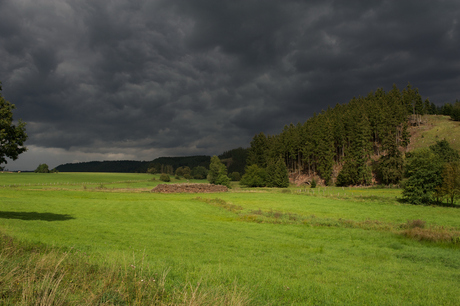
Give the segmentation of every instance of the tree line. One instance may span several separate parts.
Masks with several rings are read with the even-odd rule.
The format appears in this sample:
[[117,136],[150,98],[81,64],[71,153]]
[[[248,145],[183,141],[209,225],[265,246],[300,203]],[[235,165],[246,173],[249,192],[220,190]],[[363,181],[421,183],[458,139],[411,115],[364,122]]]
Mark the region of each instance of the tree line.
[[[201,155],[195,156],[173,157],[160,157],[150,161],[131,161],[127,160],[109,161],[97,161],[73,163],[68,163],[57,166],[56,170],[60,172],[112,172],[135,173],[155,173],[172,175],[176,175],[182,177],[200,179],[206,179],[208,170],[210,166],[211,156]],[[246,163],[246,158],[248,149],[238,148],[226,151],[217,157],[226,165],[229,174],[232,180],[238,180],[244,174]]]
[[408,125],[412,122],[407,118],[423,114],[427,108],[432,108],[431,103],[427,100],[423,103],[420,93],[409,84],[401,91],[394,85],[391,91],[387,92],[380,88],[364,97],[355,97],[345,104],[340,104],[314,115],[304,123],[286,125],[281,133],[277,135],[267,135],[260,133],[253,138],[248,154],[248,165],[255,164],[263,168],[267,167],[269,161],[282,157],[290,172],[306,173],[319,176],[326,185],[336,184],[340,186],[351,185],[369,185],[375,179],[384,184],[397,184],[403,176],[403,155],[409,143]]
[[[460,102],[437,107],[427,99],[423,102],[420,92],[409,84],[401,91],[395,85],[388,93],[380,88],[364,97],[355,97],[345,104],[340,104],[314,115],[304,123],[286,125],[280,134],[274,135],[257,134],[252,139],[247,161],[248,167],[246,173],[256,174],[259,169],[266,169],[278,158],[282,159],[290,172],[309,174],[312,185],[316,184],[315,177],[320,179],[323,184],[340,186],[381,184],[388,185],[399,185],[403,187],[403,199],[414,204],[441,203],[445,198],[453,205],[455,198],[460,197],[460,158],[458,152],[450,147],[446,140],[442,140],[428,148],[412,152],[407,152],[410,136],[407,129],[411,125],[420,125],[422,114],[440,114],[450,116],[454,120],[460,120]],[[257,186],[257,180],[253,180],[253,185]]]

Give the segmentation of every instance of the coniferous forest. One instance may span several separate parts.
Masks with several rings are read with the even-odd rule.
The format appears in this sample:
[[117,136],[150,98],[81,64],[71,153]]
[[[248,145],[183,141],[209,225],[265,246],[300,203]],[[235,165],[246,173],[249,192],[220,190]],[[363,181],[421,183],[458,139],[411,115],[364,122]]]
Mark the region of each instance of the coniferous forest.
[[[420,125],[421,115],[430,114],[441,114],[451,116],[453,120],[458,120],[456,115],[460,110],[460,101],[452,105],[448,103],[440,107],[436,106],[427,99],[423,101],[418,89],[408,84],[402,91],[395,86],[387,92],[380,88],[364,97],[352,98],[348,103],[335,105],[315,115],[303,123],[286,125],[279,135],[266,135],[262,132],[254,136],[248,149],[239,148],[225,152],[218,157],[227,166],[229,173],[237,172],[242,175],[246,172],[245,166],[257,165],[261,169],[267,169],[281,158],[290,173],[306,174],[311,180],[316,178],[326,185],[334,184],[339,186],[381,184],[390,185],[399,183],[404,176],[404,157],[410,141],[408,130],[409,125]],[[135,161],[109,161],[60,165],[56,168],[60,171],[85,171],[146,172],[149,168],[159,173],[163,172],[173,174],[176,168],[183,166],[192,168],[198,166],[209,168],[210,156],[188,156],[190,157],[159,158],[150,162],[138,162],[134,165]]]
[[255,164],[262,168],[266,168],[269,163],[281,156],[290,172],[303,173],[312,176],[319,176],[325,185],[335,184],[340,186],[353,185],[368,185],[374,182],[385,184],[396,184],[403,178],[403,155],[407,149],[410,139],[408,128],[410,124],[418,124],[421,115],[433,113],[437,108],[427,99],[424,103],[418,91],[409,84],[401,91],[394,85],[390,91],[386,92],[380,88],[364,97],[353,98],[347,104],[340,104],[316,114],[304,123],[286,125],[279,135],[267,135],[260,133],[253,138],[248,154],[248,165]]

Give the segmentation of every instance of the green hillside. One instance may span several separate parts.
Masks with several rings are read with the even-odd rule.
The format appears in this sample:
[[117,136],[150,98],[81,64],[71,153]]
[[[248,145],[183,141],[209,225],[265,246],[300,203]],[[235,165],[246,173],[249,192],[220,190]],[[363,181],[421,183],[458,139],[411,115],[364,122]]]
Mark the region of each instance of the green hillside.
[[436,141],[446,139],[454,149],[460,151],[460,122],[452,120],[449,116],[435,115],[426,115],[422,117],[422,125],[419,127],[411,127],[409,131],[411,135],[411,140],[407,150],[409,151],[427,147],[436,143]]

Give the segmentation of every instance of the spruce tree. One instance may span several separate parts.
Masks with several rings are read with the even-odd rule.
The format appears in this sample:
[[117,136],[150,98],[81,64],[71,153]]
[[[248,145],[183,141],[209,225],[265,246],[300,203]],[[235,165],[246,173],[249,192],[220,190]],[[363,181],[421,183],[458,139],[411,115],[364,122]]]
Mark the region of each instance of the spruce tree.
[[337,178],[337,186],[354,185],[369,185],[372,181],[372,176],[371,169],[369,165],[370,161],[370,155],[372,147],[371,136],[371,130],[369,121],[362,108],[357,105],[354,110],[350,110],[348,118],[350,126],[349,145],[346,152],[345,163]]
[[424,114],[432,115],[433,114],[432,111],[430,102],[428,98],[427,98],[424,103]]
[[325,182],[327,186],[331,183],[332,175],[332,170],[334,162],[334,142],[332,124],[330,120],[322,114],[319,118],[318,123],[318,138],[319,138],[315,153],[317,162],[317,172]]
[[255,164],[264,169],[267,165],[267,154],[270,148],[268,143],[268,139],[265,134],[261,132],[253,137],[253,139],[251,142],[251,146],[248,153],[247,164],[250,165]]
[[270,187],[286,188],[289,187],[289,177],[288,170],[282,158],[278,158],[275,163],[272,159],[267,167],[266,172],[266,178],[267,186]]

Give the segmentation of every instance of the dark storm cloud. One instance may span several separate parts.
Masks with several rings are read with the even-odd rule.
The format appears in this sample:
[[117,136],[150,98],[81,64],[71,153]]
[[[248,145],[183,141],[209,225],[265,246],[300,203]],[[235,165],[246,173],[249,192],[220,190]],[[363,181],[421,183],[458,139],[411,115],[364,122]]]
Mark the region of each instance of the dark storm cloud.
[[454,102],[459,96],[460,5],[457,1],[257,1],[253,0],[229,1],[200,0],[114,1],[2,0],[0,6],[0,77],[3,82],[4,96],[18,107],[15,115],[28,122],[29,146],[62,149],[80,154],[112,154],[138,159],[153,159],[159,155],[214,154],[239,146],[247,146],[253,135],[260,132],[279,133],[284,125],[307,120],[312,114],[335,104],[348,102],[353,96],[365,95],[379,87],[389,90],[394,82],[401,90],[409,82],[434,103]]

